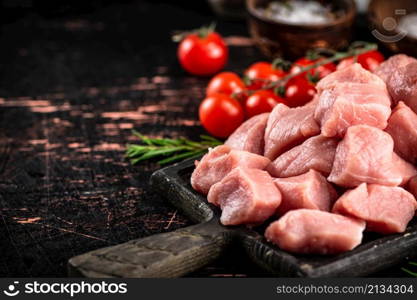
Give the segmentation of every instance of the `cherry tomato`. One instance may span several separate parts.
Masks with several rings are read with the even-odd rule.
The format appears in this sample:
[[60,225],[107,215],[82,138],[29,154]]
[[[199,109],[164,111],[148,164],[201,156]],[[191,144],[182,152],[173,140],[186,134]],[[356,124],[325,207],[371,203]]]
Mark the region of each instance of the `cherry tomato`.
[[[372,72],[385,60],[384,56],[378,51],[376,50],[372,50],[374,51],[367,52],[358,56],[357,58],[357,62],[364,68]],[[338,64],[338,69],[341,69],[350,65],[354,63],[355,59],[352,57],[344,59]]]
[[385,59],[383,55],[379,52],[379,51],[375,50],[363,54],[358,56],[358,62],[366,69],[371,71],[371,72],[375,70]]
[[293,107],[301,106],[307,103],[312,100],[316,92],[314,85],[304,77],[298,77],[298,76],[289,80],[286,85],[285,96],[285,100],[288,106]]
[[258,62],[251,65],[244,73],[247,78],[251,80],[251,84],[248,87],[249,89],[254,90],[262,88],[265,85],[265,81],[276,81],[288,74],[284,70],[274,68],[272,64],[267,62]]
[[[312,69],[308,71],[308,74],[312,75],[313,77],[317,77],[317,80],[321,79],[326,76],[335,71],[337,66],[333,63],[327,63],[329,64],[322,65]],[[298,73],[302,67],[306,67],[320,61],[320,59],[315,60],[311,60],[307,58],[301,58],[294,62],[293,66],[291,67],[290,72],[292,74]],[[304,72],[299,75],[301,76],[305,76],[307,72]]]
[[221,36],[214,32],[210,32],[204,38],[196,34],[190,34],[184,39],[183,39],[179,45],[177,55],[180,63],[185,70],[192,74],[204,76],[212,75],[220,71],[226,64],[228,57],[228,49]]
[[238,75],[232,72],[222,72],[212,78],[209,83],[206,91],[206,95],[209,96],[214,94],[219,93],[230,95],[238,93],[241,93],[246,90],[245,85],[241,79]]
[[244,120],[244,112],[242,107],[239,102],[231,97],[224,94],[213,94],[202,101],[199,108],[199,117],[202,124],[207,131],[214,136],[222,138],[226,138],[240,126]]
[[269,90],[259,90],[247,98],[245,105],[245,111],[247,118],[249,118],[262,113],[269,112],[279,103],[284,103],[284,99],[278,96],[273,92]]

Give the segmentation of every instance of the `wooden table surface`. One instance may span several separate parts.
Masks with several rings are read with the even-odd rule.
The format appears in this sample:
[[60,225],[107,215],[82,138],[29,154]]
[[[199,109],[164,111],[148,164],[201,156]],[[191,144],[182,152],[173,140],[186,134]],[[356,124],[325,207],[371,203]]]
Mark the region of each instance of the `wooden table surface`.
[[[127,1],[123,4],[115,4],[111,2],[88,11],[78,10],[50,15],[44,11],[32,11],[2,23],[0,30],[0,266],[0,277],[55,277],[66,276],[66,262],[70,257],[95,249],[162,232],[169,231],[192,224],[159,195],[154,194],[148,187],[149,175],[159,167],[154,162],[132,167],[124,156],[125,144],[135,142],[130,130],[134,128],[146,135],[197,138],[203,131],[197,119],[198,103],[203,97],[208,79],[189,76],[179,67],[176,57],[176,45],[170,41],[170,32],[175,29],[192,29],[211,22],[214,17],[208,9],[183,8],[158,1]],[[218,21],[218,30],[225,35],[230,46],[230,58],[227,69],[240,72],[251,63],[262,58],[247,38],[246,22],[232,22]],[[189,276],[265,276],[269,275],[251,263],[239,249],[231,249],[221,259]],[[398,267],[388,275],[397,275]]]

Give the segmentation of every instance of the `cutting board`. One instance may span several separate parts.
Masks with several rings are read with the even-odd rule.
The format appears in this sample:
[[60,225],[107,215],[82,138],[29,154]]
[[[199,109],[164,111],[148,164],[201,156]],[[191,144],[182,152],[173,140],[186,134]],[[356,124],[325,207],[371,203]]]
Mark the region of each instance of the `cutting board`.
[[145,238],[130,241],[126,243],[97,250],[71,258],[68,263],[70,276],[101,277],[156,277],[161,278],[182,276],[211,262],[220,256],[226,248],[233,244],[239,244],[251,259],[263,268],[279,276],[296,277],[351,277],[368,275],[399,263],[406,257],[417,254],[417,223],[415,218],[404,233],[385,236],[372,233],[365,233],[363,243],[353,250],[342,254],[330,256],[308,255],[296,255],[289,253],[266,241],[263,235],[264,227],[250,229],[244,226],[230,227],[222,226],[219,221],[220,211],[207,202],[206,198],[193,190],[189,182],[194,166],[193,160],[188,160],[157,171],[152,175],[150,183],[154,190],[169,201],[197,224],[171,232],[159,234]]

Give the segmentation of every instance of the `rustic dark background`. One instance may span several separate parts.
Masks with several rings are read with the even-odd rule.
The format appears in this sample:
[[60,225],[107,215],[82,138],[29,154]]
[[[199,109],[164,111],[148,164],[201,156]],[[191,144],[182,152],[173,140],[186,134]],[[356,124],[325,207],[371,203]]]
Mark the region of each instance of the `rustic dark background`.
[[[199,78],[188,75],[180,68],[176,59],[176,45],[170,41],[171,31],[178,29],[190,30],[217,19],[218,28],[230,45],[230,58],[227,69],[239,72],[251,63],[263,57],[248,41],[245,21],[220,21],[213,14],[205,1],[89,1],[83,4],[73,1],[0,0],[0,277],[53,277],[66,276],[66,262],[70,257],[101,247],[107,246],[189,225],[189,221],[172,207],[159,195],[155,195],[148,187],[149,175],[159,167],[154,162],[132,167],[124,157],[125,144],[135,142],[130,130],[134,128],[146,135],[195,138],[203,132],[197,117],[198,103],[203,97],[208,78]],[[237,249],[231,249],[221,259],[190,276],[269,276],[265,272],[256,267]],[[380,275],[398,276],[403,274],[397,266]]]

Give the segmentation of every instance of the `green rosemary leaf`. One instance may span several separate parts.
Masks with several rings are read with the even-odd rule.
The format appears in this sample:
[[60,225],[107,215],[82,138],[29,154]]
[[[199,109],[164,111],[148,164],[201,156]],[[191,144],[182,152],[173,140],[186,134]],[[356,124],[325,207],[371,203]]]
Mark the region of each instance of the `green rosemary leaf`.
[[132,163],[135,164],[137,164],[139,162],[149,159],[160,156],[165,156],[178,151],[177,149],[157,149],[155,150],[151,150],[144,153],[138,157],[133,159],[132,158]]
[[203,147],[209,149],[207,148],[212,148],[222,144],[224,143],[216,144],[212,142],[206,141],[201,141],[200,144]]
[[151,150],[152,146],[134,145],[128,145],[128,147],[126,153],[129,155],[137,155],[148,151]]
[[159,156],[165,156],[178,151],[183,150],[179,147],[180,148],[174,148],[176,147],[172,148],[168,148],[154,149],[146,152],[142,155],[139,157],[135,159],[135,163],[145,160],[153,158]]
[[[417,277],[417,273],[407,269],[408,268],[401,268],[401,270],[405,272],[414,277]],[[415,262],[409,261],[408,264],[413,266],[417,266],[417,262]]]
[[185,152],[181,154],[175,155],[159,161],[157,162],[161,165],[179,161],[187,158],[196,157],[205,153],[205,151],[196,151],[192,152]]
[[202,144],[197,142],[189,141],[184,141],[184,144],[194,148],[201,148],[201,146]]
[[167,139],[158,139],[148,138],[148,139],[153,145],[162,146],[173,145],[177,145],[177,143],[172,141],[173,140]]
[[171,144],[177,146],[178,146],[182,144],[182,139],[176,139],[178,140],[170,139],[163,139],[168,143],[166,144]]
[[401,268],[401,270],[405,272],[414,277],[417,277],[417,273],[415,272],[413,272],[405,268]]
[[135,130],[132,130],[133,135],[137,137],[144,143],[148,145],[152,145],[152,142],[145,136],[144,136]]
[[204,141],[210,141],[214,143],[218,143],[218,145],[221,145],[222,143],[221,141],[213,137],[206,135],[200,135],[200,138]]
[[130,147],[130,148],[127,149],[126,154],[127,156],[131,157],[140,155],[148,151],[148,149],[142,148],[142,149]]

